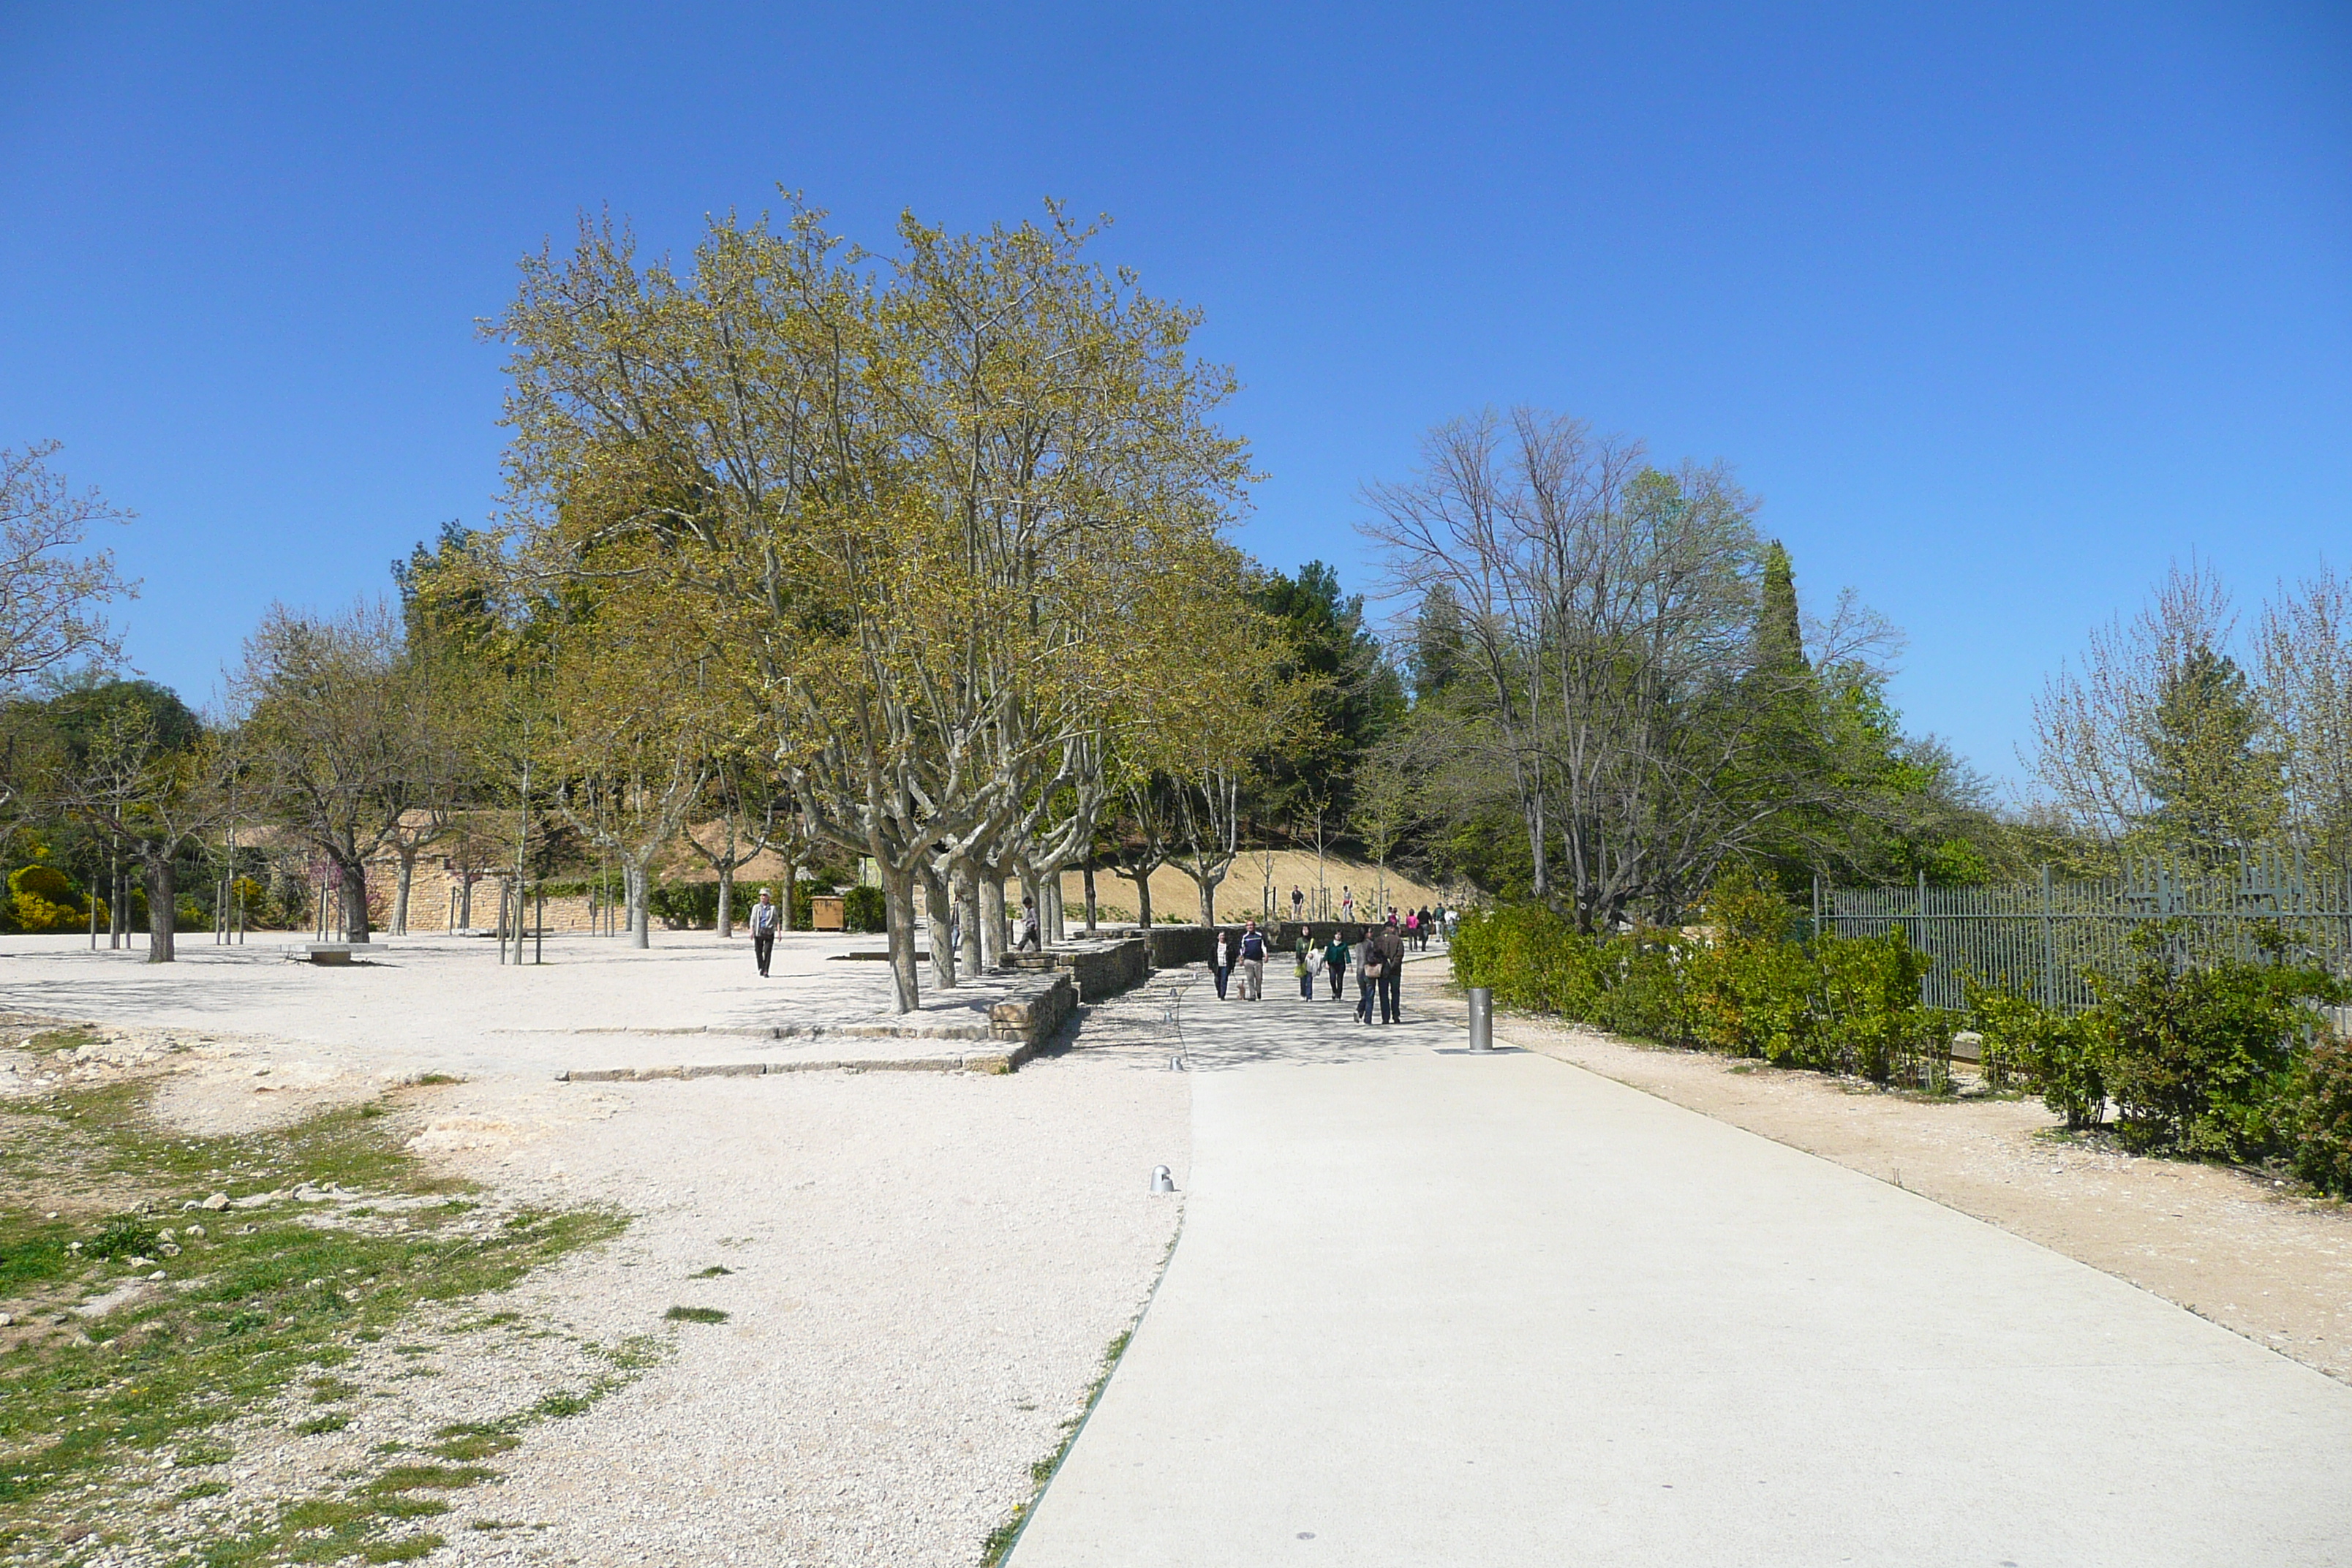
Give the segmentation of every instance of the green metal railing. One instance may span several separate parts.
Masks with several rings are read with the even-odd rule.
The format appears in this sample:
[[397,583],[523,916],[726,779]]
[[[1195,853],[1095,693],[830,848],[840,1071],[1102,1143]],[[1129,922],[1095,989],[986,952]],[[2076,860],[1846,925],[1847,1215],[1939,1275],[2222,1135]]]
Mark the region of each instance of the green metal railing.
[[1969,978],[2009,988],[2055,1008],[2076,1012],[2093,1005],[2092,974],[2121,975],[2132,963],[2131,933],[2152,921],[2164,924],[2176,963],[2191,963],[2225,955],[2251,961],[2264,954],[2268,931],[2279,932],[2291,961],[2323,963],[2341,973],[2352,967],[2352,879],[2314,873],[2296,855],[2265,852],[2218,868],[2153,858],[2129,859],[2117,878],[2086,882],[2056,879],[2045,866],[2034,883],[1948,888],[1930,886],[1923,877],[1916,886],[1836,888],[1815,882],[1814,929],[1848,936],[1872,936],[1901,929],[1916,949],[1935,960],[1922,982],[1922,1002],[1933,1006],[1961,1007]]

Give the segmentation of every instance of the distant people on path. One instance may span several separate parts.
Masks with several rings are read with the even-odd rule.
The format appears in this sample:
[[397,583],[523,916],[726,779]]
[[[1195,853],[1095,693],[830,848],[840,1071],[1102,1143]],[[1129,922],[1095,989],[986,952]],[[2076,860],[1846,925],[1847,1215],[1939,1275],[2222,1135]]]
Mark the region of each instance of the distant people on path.
[[1219,999],[1227,999],[1229,981],[1239,962],[1240,934],[1238,928],[1213,931],[1211,963]]
[[1304,919],[1306,898],[1301,887],[1295,885],[1291,897],[1292,916],[1294,922],[1301,922]]
[[1314,975],[1317,953],[1303,924],[1297,934],[1295,945],[1296,976],[1302,999],[1312,1000],[1314,995]]
[[1409,909],[1404,914],[1404,935],[1407,945],[1418,951],[1420,922],[1416,912]]
[[1247,921],[1240,939],[1239,954],[1242,975],[1242,999],[1255,1002],[1262,1000],[1264,971],[1270,946],[1255,919]]
[[1022,921],[1017,947],[1018,951],[1042,951],[1041,930],[1034,900],[1024,897],[1023,903]]
[[1343,885],[1343,895],[1341,902],[1342,923],[1353,923],[1355,919],[1355,903],[1351,888]]
[[1387,1024],[1401,1022],[1401,981],[1404,950],[1402,935],[1392,919],[1374,938],[1381,971],[1378,981],[1381,1022]]
[[1460,915],[1459,907],[1448,906],[1444,910],[1444,934],[1449,946],[1454,938]]
[[1360,1023],[1370,1025],[1381,971],[1378,954],[1372,933],[1368,927],[1362,939],[1354,947],[1353,959],[1358,979],[1358,997],[1356,1015]]
[[751,923],[755,961],[759,976],[768,977],[780,919],[779,908],[773,901],[771,889],[762,888],[751,912]]
[[1350,952],[1343,933],[1336,931],[1323,953],[1323,961],[1328,973],[1331,999],[1338,1000],[1342,996],[1346,973],[1350,961]]

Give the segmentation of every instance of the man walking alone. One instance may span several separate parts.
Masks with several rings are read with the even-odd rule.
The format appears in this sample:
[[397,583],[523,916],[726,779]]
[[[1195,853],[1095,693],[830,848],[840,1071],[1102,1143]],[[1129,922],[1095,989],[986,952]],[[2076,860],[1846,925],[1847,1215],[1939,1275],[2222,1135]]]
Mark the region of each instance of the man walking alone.
[[768,977],[779,921],[779,909],[772,900],[771,889],[762,888],[751,912],[751,923],[755,959],[759,975]]
[[1250,1001],[1262,1001],[1264,967],[1269,946],[1255,920],[1248,921],[1241,940],[1240,955],[1243,984],[1242,998]]

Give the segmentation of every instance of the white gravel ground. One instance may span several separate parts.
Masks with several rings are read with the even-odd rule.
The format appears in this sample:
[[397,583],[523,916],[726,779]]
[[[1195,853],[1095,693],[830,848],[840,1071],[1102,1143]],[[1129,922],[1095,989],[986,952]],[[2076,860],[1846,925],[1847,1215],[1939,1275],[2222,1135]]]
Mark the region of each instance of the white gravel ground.
[[[344,1434],[297,1435],[307,1405],[265,1414],[235,1434],[237,1494],[210,1510],[225,1530],[235,1502],[329,1489],[355,1442],[518,1410],[596,1365],[580,1349],[656,1336],[667,1352],[584,1414],[530,1426],[520,1448],[489,1460],[501,1480],[451,1495],[436,1563],[975,1564],[987,1537],[1033,1490],[1030,1466],[1053,1453],[1112,1340],[1136,1319],[1176,1233],[1182,1200],[1147,1193],[1154,1164],[1188,1175],[1190,1077],[1168,1071],[1162,1002],[1144,992],[1089,1008],[1066,1049],[1010,1075],[810,1072],[761,1078],[567,1086],[548,1071],[592,1037],[606,1058],[636,1037],[592,1031],[754,1025],[790,1012],[799,990],[814,1009],[841,1009],[888,979],[878,965],[824,963],[841,942],[803,938],[762,984],[744,951],[702,939],[641,954],[583,940],[545,970],[497,968],[488,943],[415,943],[374,973],[322,971],[189,946],[189,963],[152,969],[123,955],[19,949],[0,964],[0,1007],[173,1037],[152,1065],[173,1074],[158,1107],[188,1128],[216,1131],[283,1121],[425,1070],[465,1075],[433,1096],[415,1149],[487,1184],[497,1203],[613,1204],[636,1216],[627,1232],[473,1308],[520,1317],[498,1331],[432,1334],[436,1352],[404,1380],[378,1351],[365,1360],[364,1420]],[[671,1305],[719,1308],[724,1324],[665,1323]],[[651,1060],[693,1059],[675,1036],[644,1037]]]

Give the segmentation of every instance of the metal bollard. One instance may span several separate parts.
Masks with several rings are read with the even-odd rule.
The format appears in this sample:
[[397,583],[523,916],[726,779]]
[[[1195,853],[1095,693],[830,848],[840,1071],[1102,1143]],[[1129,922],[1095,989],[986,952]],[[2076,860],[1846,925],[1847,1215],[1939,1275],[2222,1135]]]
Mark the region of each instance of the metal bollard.
[[1468,989],[1470,1050],[1475,1053],[1485,1053],[1493,1051],[1493,994],[1490,987],[1473,987]]
[[1153,1167],[1150,1190],[1154,1194],[1175,1193],[1176,1189],[1170,1168],[1163,1164]]

